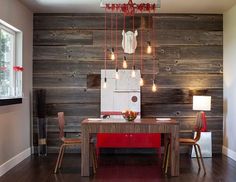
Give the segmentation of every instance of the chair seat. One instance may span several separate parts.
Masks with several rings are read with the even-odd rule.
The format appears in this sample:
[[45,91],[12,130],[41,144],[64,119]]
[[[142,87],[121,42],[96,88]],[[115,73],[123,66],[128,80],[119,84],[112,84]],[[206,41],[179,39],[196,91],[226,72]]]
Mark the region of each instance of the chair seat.
[[82,139],[76,138],[64,138],[63,141],[65,144],[78,144],[82,143],[81,140]]
[[191,145],[196,143],[197,142],[193,139],[187,138],[179,138],[179,142],[182,144],[190,144]]

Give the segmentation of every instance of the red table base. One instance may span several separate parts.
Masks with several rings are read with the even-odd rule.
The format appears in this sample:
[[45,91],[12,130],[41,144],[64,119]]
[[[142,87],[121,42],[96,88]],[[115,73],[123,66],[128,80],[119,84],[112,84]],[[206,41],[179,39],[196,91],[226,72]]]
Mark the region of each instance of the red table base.
[[159,133],[124,133],[126,134],[120,133],[101,133],[97,134],[97,146],[98,150],[100,148],[160,148],[161,144],[161,137]]

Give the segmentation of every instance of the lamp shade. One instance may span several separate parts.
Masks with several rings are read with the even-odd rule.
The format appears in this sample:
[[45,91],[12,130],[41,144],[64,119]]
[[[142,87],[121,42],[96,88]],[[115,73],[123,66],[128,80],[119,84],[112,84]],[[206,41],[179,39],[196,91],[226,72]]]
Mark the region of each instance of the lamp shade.
[[212,110],[211,109],[211,96],[193,96],[193,110],[208,111]]

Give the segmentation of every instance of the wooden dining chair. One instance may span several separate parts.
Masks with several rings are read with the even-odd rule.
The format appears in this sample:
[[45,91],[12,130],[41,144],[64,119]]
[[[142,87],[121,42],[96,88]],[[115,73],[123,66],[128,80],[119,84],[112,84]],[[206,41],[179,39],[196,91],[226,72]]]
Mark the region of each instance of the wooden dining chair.
[[[60,150],[58,156],[56,164],[54,171],[54,173],[57,173],[58,168],[60,168],[62,163],[62,160],[64,155],[64,151],[66,146],[72,146],[81,145],[82,142],[80,138],[65,138],[64,131],[65,120],[64,117],[64,112],[58,112],[58,116],[59,130],[59,137],[62,143],[61,147],[60,145]],[[92,164],[94,174],[95,173],[96,173],[97,164],[96,149],[94,142],[91,139],[90,144],[90,153]]]
[[[196,121],[194,129],[196,133],[196,137],[195,135],[194,139],[190,138],[179,138],[179,141],[180,145],[184,145],[193,146],[195,151],[198,165],[199,169],[199,172],[201,169],[201,165],[202,164],[203,170],[205,175],[206,173],[204,162],[202,156],[201,149],[198,143],[197,143],[199,140],[201,136],[202,123],[201,114],[199,111],[197,114]],[[165,170],[165,174],[167,174],[169,162],[170,154],[170,140],[167,144],[166,149],[164,155],[163,166],[162,166]],[[202,160],[201,161],[201,164],[200,164],[200,160]],[[199,161],[199,158],[200,156],[200,159]]]

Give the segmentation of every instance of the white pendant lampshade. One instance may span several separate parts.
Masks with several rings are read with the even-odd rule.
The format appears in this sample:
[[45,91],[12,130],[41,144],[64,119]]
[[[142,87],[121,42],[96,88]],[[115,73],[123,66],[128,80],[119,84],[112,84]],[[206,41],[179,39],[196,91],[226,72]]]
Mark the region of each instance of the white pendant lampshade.
[[210,111],[211,109],[211,96],[193,96],[193,110],[206,111]]

